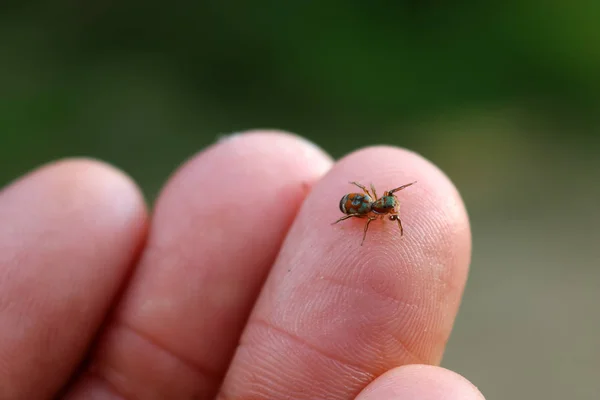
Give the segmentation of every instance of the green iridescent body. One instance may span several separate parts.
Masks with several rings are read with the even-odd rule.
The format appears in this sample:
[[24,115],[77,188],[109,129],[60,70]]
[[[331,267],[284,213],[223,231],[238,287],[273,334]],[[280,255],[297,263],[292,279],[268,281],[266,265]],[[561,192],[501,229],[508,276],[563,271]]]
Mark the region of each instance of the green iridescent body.
[[392,195],[387,195],[389,196],[384,196],[378,199],[373,203],[371,207],[373,212],[380,214],[386,214],[391,212],[389,211],[399,211],[399,203],[396,197]]
[[374,187],[371,183],[371,189],[372,193],[364,186],[356,182],[349,182],[362,189],[363,193],[350,193],[343,196],[340,201],[339,208],[345,215],[333,223],[334,224],[352,217],[368,219],[365,225],[362,244],[364,243],[369,225],[374,219],[381,219],[388,214],[391,221],[397,221],[401,232],[401,237],[403,234],[403,227],[399,216],[400,204],[394,193],[414,184],[413,182],[385,192],[381,198],[378,198]]

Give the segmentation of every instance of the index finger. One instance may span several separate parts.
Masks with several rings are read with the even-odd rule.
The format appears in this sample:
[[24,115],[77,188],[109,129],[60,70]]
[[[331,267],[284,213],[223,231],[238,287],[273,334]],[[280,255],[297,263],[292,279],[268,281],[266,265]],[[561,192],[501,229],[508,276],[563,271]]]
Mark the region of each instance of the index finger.
[[[394,367],[411,363],[437,364],[441,359],[460,301],[470,260],[471,239],[467,215],[457,190],[446,176],[435,166],[415,153],[392,147],[375,147],[356,152],[339,161],[316,186],[308,197],[291,229],[252,314],[222,389],[222,398],[243,398],[346,399],[357,395],[373,378]],[[404,226],[403,238],[395,221],[384,220],[371,222],[364,246],[360,246],[366,219],[352,218],[333,226],[329,225],[341,216],[338,205],[344,193],[361,191],[348,181],[360,182],[367,187],[371,181],[380,193],[414,181],[419,182],[397,194],[402,206],[400,217]]]

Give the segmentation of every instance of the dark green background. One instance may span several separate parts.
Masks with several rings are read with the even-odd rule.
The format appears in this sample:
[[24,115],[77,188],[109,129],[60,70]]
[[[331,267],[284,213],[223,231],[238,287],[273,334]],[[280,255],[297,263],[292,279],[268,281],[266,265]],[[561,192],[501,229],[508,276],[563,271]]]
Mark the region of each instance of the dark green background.
[[566,2],[534,0],[500,2],[448,1],[254,1],[147,2],[123,1],[81,2],[64,0],[51,2],[3,2],[0,7],[0,185],[40,164],[63,156],[93,156],[116,164],[137,179],[151,202],[167,177],[187,158],[223,134],[260,127],[285,129],[304,135],[337,157],[362,146],[383,143],[409,147],[434,161],[447,172],[463,193],[473,222],[474,254],[471,278],[444,364],[470,378],[489,398],[595,399],[600,389],[600,323],[596,306],[600,303],[599,215],[600,139],[600,2],[577,0]]

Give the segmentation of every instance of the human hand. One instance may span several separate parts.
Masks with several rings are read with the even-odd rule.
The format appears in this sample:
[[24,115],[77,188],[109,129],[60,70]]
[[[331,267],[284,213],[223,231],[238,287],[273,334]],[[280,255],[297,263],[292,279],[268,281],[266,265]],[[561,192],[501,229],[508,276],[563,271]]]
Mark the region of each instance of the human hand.
[[[187,162],[167,183],[149,220],[142,197],[133,182],[111,167],[91,160],[60,161],[25,176],[0,192],[0,399],[53,399],[59,392],[66,399],[345,399],[376,400],[399,399],[484,399],[476,388],[459,375],[434,365],[440,362],[460,301],[470,261],[471,239],[467,215],[455,187],[435,166],[414,153],[390,147],[363,148],[334,164],[326,154],[300,138],[280,133],[256,132],[224,139]],[[354,191],[349,180],[372,182],[381,191],[415,180],[419,183],[399,193],[404,234],[401,238],[395,221],[372,222],[362,247],[363,220],[352,219],[331,226],[340,215],[338,203],[343,194]]]

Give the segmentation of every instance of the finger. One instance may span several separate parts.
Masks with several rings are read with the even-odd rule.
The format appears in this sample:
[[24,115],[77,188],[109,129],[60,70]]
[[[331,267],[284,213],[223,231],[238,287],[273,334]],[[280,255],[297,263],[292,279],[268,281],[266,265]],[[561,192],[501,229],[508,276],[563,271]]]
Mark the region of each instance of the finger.
[[[411,363],[435,364],[440,361],[462,294],[470,258],[470,234],[467,216],[457,191],[445,175],[429,162],[414,153],[391,147],[375,147],[359,151],[344,158],[316,185],[303,205],[290,231],[251,316],[223,385],[222,399],[245,398],[346,399],[356,395],[375,377],[394,367]],[[364,245],[360,245],[366,220],[354,218],[330,226],[340,215],[338,204],[341,197],[353,188],[346,183],[353,180],[366,184],[373,179],[377,188],[390,189],[415,180],[419,183],[397,193],[402,205],[403,238],[395,221],[384,220],[371,223]]]
[[82,357],[102,321],[137,254],[143,240],[145,229],[145,206],[138,190],[128,178],[114,169],[98,162],[82,160],[66,160],[44,167],[26,176],[0,192],[0,399],[47,399],[61,387]]
[[484,397],[476,387],[462,376],[443,368],[423,365],[408,365],[391,370],[378,378],[359,394],[356,400],[395,400],[399,399],[408,400],[484,400]]
[[110,389],[126,398],[212,398],[217,390],[256,297],[279,249],[284,236],[305,196],[308,185],[318,179],[332,165],[329,157],[313,145],[289,134],[257,132],[230,139],[211,147],[185,165],[166,186],[158,201],[146,251],[116,319],[108,328],[89,374],[73,392],[72,398],[84,398],[91,393]]

